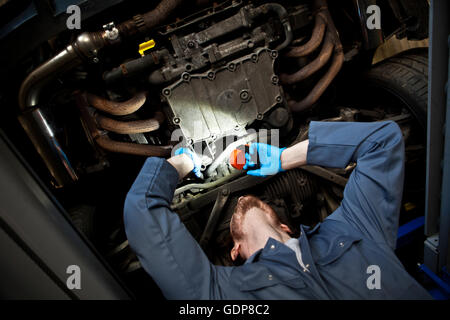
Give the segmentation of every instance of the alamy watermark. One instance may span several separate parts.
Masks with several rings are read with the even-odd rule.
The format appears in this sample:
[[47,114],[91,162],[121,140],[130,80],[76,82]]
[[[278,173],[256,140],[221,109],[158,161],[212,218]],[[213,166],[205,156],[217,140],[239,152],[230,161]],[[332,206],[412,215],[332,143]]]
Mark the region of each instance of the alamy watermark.
[[[250,144],[254,142],[269,143],[273,146],[280,147],[280,129],[273,129],[269,130],[265,129],[256,130],[252,128],[245,129],[245,132],[240,132],[239,136],[231,134],[219,138],[215,138],[213,133],[211,137],[194,141],[189,137],[204,137],[205,131],[210,129],[204,126],[204,122],[196,119],[193,124],[188,127],[193,129],[192,131],[186,132],[179,128],[174,130],[171,135],[171,142],[180,141],[172,148],[172,155],[173,157],[176,150],[182,147],[190,147],[199,157],[208,156],[212,150],[215,155],[220,155],[231,144],[240,141],[244,144]],[[197,143],[204,140],[210,142],[206,148],[203,143]],[[208,149],[212,146],[214,150]],[[188,138],[186,140],[186,134]]]
[[371,265],[367,267],[366,273],[371,275],[367,278],[366,285],[369,290],[379,289],[377,290],[381,289],[381,270],[379,266],[377,265]]
[[369,6],[368,6],[366,11],[367,17],[366,25],[369,30],[380,29],[381,29],[381,11],[379,6],[377,5],[371,5]]
[[77,265],[69,265],[66,270],[66,273],[69,274],[69,275],[66,281],[66,285],[68,289],[73,290],[75,289],[80,290],[81,288],[81,270],[79,266]]
[[71,5],[67,7],[66,12],[66,13],[71,15],[66,19],[66,25],[69,30],[77,29],[77,30],[81,29],[81,10],[79,6],[75,5]]

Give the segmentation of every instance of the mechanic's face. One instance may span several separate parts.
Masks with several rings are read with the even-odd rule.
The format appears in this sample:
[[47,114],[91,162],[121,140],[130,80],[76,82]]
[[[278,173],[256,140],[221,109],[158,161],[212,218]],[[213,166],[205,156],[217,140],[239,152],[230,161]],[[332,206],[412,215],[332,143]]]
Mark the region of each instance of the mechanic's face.
[[234,245],[231,251],[231,257],[234,262],[238,256],[246,260],[254,253],[265,246],[267,240],[271,237],[283,243],[286,239],[291,237],[287,234],[292,233],[288,226],[279,222],[277,218],[274,218],[274,212],[269,212],[258,207],[252,207],[244,213],[240,213],[236,212],[233,216],[234,223],[230,223],[231,234],[234,235]]

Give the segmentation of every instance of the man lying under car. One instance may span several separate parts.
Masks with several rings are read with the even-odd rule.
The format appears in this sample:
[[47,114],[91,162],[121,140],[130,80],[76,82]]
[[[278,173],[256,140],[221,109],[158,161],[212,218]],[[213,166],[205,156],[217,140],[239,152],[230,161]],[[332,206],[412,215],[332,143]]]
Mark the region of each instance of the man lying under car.
[[[260,143],[251,143],[247,160],[257,152],[260,164],[257,170],[249,160],[246,165],[247,174],[265,176],[309,164],[330,167],[344,167],[350,162],[357,162],[344,191],[344,198],[340,207],[323,221],[312,229],[302,225],[299,238],[292,238],[290,229],[279,221],[277,216],[270,206],[253,196],[244,196],[239,199],[230,224],[230,230],[235,244],[230,254],[233,260],[239,256],[247,261],[242,265],[232,267],[216,266],[211,263],[175,213],[169,209],[178,180],[193,170],[198,173],[200,163],[194,154],[184,149],[168,160],[152,157],[147,160],[127,196],[124,209],[125,228],[129,242],[143,267],[151,275],[167,299],[430,299],[429,295],[406,271],[394,253],[404,177],[404,144],[400,129],[393,121],[370,123],[310,122],[309,139],[286,149]],[[377,271],[377,283],[370,285],[371,270]]]

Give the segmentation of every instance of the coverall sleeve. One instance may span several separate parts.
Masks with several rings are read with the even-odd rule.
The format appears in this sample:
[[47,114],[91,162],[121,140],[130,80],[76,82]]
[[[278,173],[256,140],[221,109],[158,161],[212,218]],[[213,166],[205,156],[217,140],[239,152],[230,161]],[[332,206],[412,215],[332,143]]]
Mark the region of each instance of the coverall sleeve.
[[127,195],[124,207],[124,221],[126,234],[130,245],[146,272],[151,275],[167,299],[209,299],[215,297],[218,289],[217,282],[226,281],[227,274],[226,268],[212,265],[198,244],[180,220],[178,215],[170,210],[170,205],[179,176],[175,168],[162,158],[148,158]]
[[386,121],[384,122],[360,123],[328,122],[311,122],[309,132],[309,143],[307,157],[307,164],[329,167],[344,167],[350,162],[356,162],[357,164],[349,179],[344,191],[344,197],[340,207],[327,218],[344,221],[375,241],[385,243],[391,248],[395,249],[404,178],[404,144],[401,130],[395,122]]

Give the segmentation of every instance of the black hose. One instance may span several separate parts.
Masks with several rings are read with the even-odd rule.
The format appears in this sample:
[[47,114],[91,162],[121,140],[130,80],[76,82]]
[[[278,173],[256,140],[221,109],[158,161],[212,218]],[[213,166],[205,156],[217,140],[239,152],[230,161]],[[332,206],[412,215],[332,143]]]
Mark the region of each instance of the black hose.
[[122,79],[127,78],[132,78],[138,76],[148,70],[154,66],[158,64],[161,58],[164,54],[168,54],[167,50],[160,50],[162,51],[153,52],[144,56],[140,58],[129,61],[122,64],[118,67],[110,71],[104,73],[103,78],[106,84],[109,85],[116,83]]
[[287,11],[282,5],[274,3],[269,3],[261,6],[256,9],[258,10],[267,11],[271,11],[277,14],[283,26],[284,31],[285,35],[285,40],[279,45],[274,49],[278,50],[278,51],[283,49],[289,45],[292,42],[293,38],[293,33],[288,17],[288,13]]

